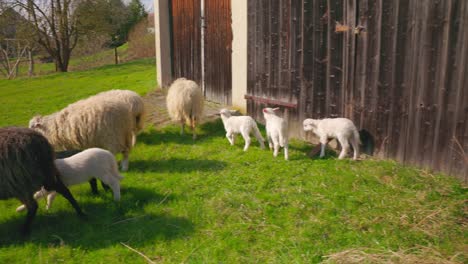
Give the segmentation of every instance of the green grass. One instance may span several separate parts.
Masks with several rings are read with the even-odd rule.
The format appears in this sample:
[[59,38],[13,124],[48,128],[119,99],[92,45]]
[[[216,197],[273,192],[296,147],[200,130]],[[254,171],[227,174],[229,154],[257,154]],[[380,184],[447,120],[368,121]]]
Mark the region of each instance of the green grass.
[[[229,146],[219,121],[202,125],[199,129],[199,139],[193,142],[190,135],[180,136],[178,126],[169,126],[159,129],[148,127],[138,138],[137,144],[130,156],[130,169],[122,183],[122,199],[120,203],[114,203],[110,192],[93,196],[88,185],[74,186],[71,191],[89,217],[86,222],[78,219],[70,205],[60,195],[48,213],[41,202],[30,239],[24,241],[17,232],[25,216],[14,211],[19,202],[13,199],[0,202],[0,263],[146,263],[144,259],[121,244],[122,242],[140,251],[154,261],[168,263],[315,263],[324,260],[326,255],[350,249],[360,249],[367,252],[399,252],[408,258],[411,253],[423,260],[435,257],[420,249],[430,248],[439,260],[449,258],[466,250],[466,190],[454,178],[400,165],[391,161],[366,160],[362,161],[338,160],[331,154],[325,159],[311,159],[305,156],[310,147],[306,142],[292,140],[289,161],[273,157],[271,152],[260,149],[255,141],[246,154],[242,150],[243,140],[239,137],[235,146]],[[25,125],[33,113],[51,113],[78,99],[101,90],[113,88],[125,88],[144,93],[154,87],[154,61],[144,60],[117,66],[104,67],[91,71],[52,75],[30,80],[0,81],[1,125]],[[462,262],[466,261],[466,256],[460,254],[452,260]]]
[[32,78],[23,78],[12,80],[0,80],[0,112],[2,116],[0,120],[0,126],[15,125],[27,125],[28,120],[35,114],[48,114],[60,109],[77,100],[97,93],[104,90],[115,89],[131,89],[143,94],[155,88],[156,84],[155,77],[155,67],[154,59],[145,59],[127,63],[120,65],[111,65],[80,72],[58,73]]

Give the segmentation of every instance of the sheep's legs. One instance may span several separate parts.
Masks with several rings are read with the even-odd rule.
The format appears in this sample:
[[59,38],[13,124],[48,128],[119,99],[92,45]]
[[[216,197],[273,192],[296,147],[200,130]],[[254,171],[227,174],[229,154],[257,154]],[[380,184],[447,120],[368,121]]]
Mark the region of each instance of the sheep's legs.
[[274,154],[273,152],[274,157],[277,157],[279,150],[279,144],[278,143],[274,143]]
[[128,169],[129,163],[128,158],[129,160],[129,152],[127,151],[123,151],[122,154],[123,154],[123,158],[121,162],[121,170],[123,171],[127,171]]
[[273,142],[271,137],[270,134],[267,133],[267,138],[269,145],[269,146],[270,151],[273,147]]
[[80,208],[78,204],[72,195],[69,190],[63,183],[60,179],[57,179],[57,182],[55,186],[55,191],[59,193],[69,201],[74,208],[77,213],[80,217],[85,217],[85,215]]
[[320,138],[321,147],[320,158],[323,158],[325,155],[325,150],[326,146],[328,143],[328,138]]
[[249,133],[243,132],[242,132],[241,133],[245,141],[245,145],[243,150],[246,151],[247,151],[250,145],[251,141],[251,139]]
[[[108,182],[107,185],[112,189],[114,197],[114,201],[119,201],[121,196],[120,193],[120,184],[117,182]],[[108,175],[107,177],[110,178],[114,176]]]
[[359,145],[358,141],[354,138],[351,139],[351,144],[353,148],[354,152],[353,155],[353,159],[356,160],[359,156]]
[[339,159],[343,159],[346,155],[349,149],[349,144],[347,139],[345,138],[338,138],[339,141],[341,145],[342,149],[340,154],[338,158]]
[[51,192],[47,195],[47,199],[46,210],[49,210],[56,196],[56,192],[54,191],[52,192]]
[[192,135],[193,140],[195,140],[197,136],[196,135],[195,130],[196,122],[195,118],[192,117],[191,120],[191,129],[193,136]]
[[89,181],[91,188],[92,194],[97,195],[98,193],[97,182],[96,178],[93,178],[90,180]]
[[233,144],[234,146],[234,137],[233,133],[228,132],[227,134],[226,132],[226,137],[232,146]]
[[[36,192],[33,197],[36,201],[37,200],[41,198],[48,194],[48,192],[43,188],[41,188],[41,190]],[[24,210],[25,208],[26,210],[26,206],[23,202],[23,204],[18,207],[17,206],[16,212],[20,212]]]
[[24,224],[21,231],[23,235],[27,236],[28,235],[31,233],[31,225],[33,220],[35,216],[37,211],[38,205],[36,201],[33,197],[27,197],[29,198],[21,202],[26,205],[27,210],[28,210],[25,223]]
[[185,121],[181,121],[181,130],[180,134],[183,135],[184,135],[185,123]]
[[288,160],[289,159],[288,148],[288,144],[285,144],[284,148],[284,152],[285,160]]

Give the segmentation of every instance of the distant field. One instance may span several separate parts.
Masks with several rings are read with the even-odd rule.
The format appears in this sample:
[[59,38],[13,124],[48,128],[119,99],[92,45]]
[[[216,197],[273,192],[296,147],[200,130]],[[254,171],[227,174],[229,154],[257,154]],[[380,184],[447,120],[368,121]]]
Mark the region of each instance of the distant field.
[[84,71],[64,73],[56,73],[44,76],[29,78],[21,78],[13,80],[0,80],[0,113],[2,113],[0,120],[0,126],[15,125],[26,125],[29,119],[36,114],[47,114],[64,107],[70,103],[80,99],[104,90],[115,89],[131,89],[143,94],[155,88],[156,84],[155,77],[155,64],[153,58],[129,62],[121,65],[111,65]]
[[[69,71],[73,71],[84,70],[102,66],[107,65],[111,65],[115,63],[114,50],[112,49],[108,49],[102,51],[95,54],[83,56],[78,56],[74,53],[72,53],[72,57],[69,63]],[[55,73],[55,63],[43,63],[39,61],[39,56],[36,56],[34,63],[34,76],[41,76],[53,73]],[[121,62],[126,62],[128,59],[128,44],[125,44],[117,48],[119,57]],[[18,77],[26,77],[28,73],[29,66],[27,61],[20,63],[19,69],[19,73]],[[0,75],[0,80],[5,78],[5,75]]]
[[[139,136],[135,147],[130,156],[130,168],[122,182],[122,201],[115,203],[110,192],[93,196],[88,185],[75,186],[70,189],[80,205],[89,216],[88,221],[81,221],[64,198],[59,195],[50,211],[45,210],[45,203],[41,200],[31,237],[24,241],[18,234],[18,229],[24,220],[25,214],[14,212],[19,202],[13,199],[0,202],[0,263],[147,263],[141,256],[125,247],[123,243],[139,251],[156,263],[315,263],[326,261],[333,263],[444,263],[467,263],[467,190],[456,180],[446,176],[404,166],[394,162],[369,159],[361,161],[339,160],[331,153],[324,159],[310,159],[305,155],[312,147],[304,141],[293,140],[290,147],[290,161],[284,161],[281,156],[275,159],[270,151],[260,149],[255,139],[247,153],[242,151],[243,141],[239,136],[235,146],[229,146],[221,121],[203,124],[199,129],[199,139],[193,142],[190,135],[179,136],[179,127],[172,125],[159,129],[150,126]],[[87,71],[51,75],[30,79],[0,80],[0,126],[23,125],[36,113],[48,114],[58,110],[70,103],[101,91],[115,88],[135,90],[143,95],[156,87],[154,60],[140,60],[116,66],[107,66]]]

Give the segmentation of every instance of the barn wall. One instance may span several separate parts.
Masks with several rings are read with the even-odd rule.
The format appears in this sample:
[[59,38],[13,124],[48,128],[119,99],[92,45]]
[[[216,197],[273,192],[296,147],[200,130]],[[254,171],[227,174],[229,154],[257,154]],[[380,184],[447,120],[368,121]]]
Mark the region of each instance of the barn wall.
[[[368,130],[375,138],[377,156],[394,158],[402,162],[443,171],[467,180],[468,174],[468,89],[466,85],[468,72],[468,38],[468,1],[459,0],[421,1],[391,0],[355,0],[281,1],[253,0],[248,2],[248,94],[254,98],[273,99],[294,107],[287,109],[291,133],[296,136],[304,136],[300,124],[305,117],[318,118],[344,116],[352,119],[359,128]],[[247,100],[248,112],[262,121],[261,109],[265,104],[256,100]]]

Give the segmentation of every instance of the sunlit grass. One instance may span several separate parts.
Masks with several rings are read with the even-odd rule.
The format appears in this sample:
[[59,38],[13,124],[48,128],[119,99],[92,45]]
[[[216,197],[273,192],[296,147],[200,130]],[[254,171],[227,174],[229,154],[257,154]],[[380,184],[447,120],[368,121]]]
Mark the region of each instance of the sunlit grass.
[[[243,140],[239,137],[234,147],[229,145],[220,121],[203,124],[199,129],[199,138],[194,142],[190,135],[180,136],[178,126],[172,125],[158,129],[150,126],[140,135],[130,157],[130,168],[122,182],[122,201],[115,203],[110,192],[92,196],[88,184],[72,187],[71,191],[89,217],[88,221],[81,221],[67,202],[60,195],[49,212],[44,209],[45,204],[42,200],[29,240],[23,240],[17,231],[26,216],[15,212],[18,200],[0,201],[0,263],[146,263],[144,259],[121,244],[125,243],[157,262],[170,263],[315,263],[324,260],[324,256],[352,249],[353,254],[364,252],[383,252],[414,253],[413,248],[426,248],[436,253],[438,260],[447,260],[458,254],[452,261],[465,262],[467,257],[462,254],[466,248],[466,190],[453,178],[404,166],[394,162],[369,159],[362,161],[338,160],[330,152],[326,159],[309,159],[306,154],[312,147],[307,143],[292,139],[290,150],[290,161],[273,157],[270,151],[260,149],[255,140],[247,152],[242,152]],[[25,125],[34,113],[51,113],[76,100],[97,92],[113,88],[131,89],[143,94],[155,87],[154,60],[144,60],[117,66],[109,66],[90,71],[54,75],[28,80],[0,81],[0,126]],[[423,260],[428,256],[421,249],[414,254]]]

